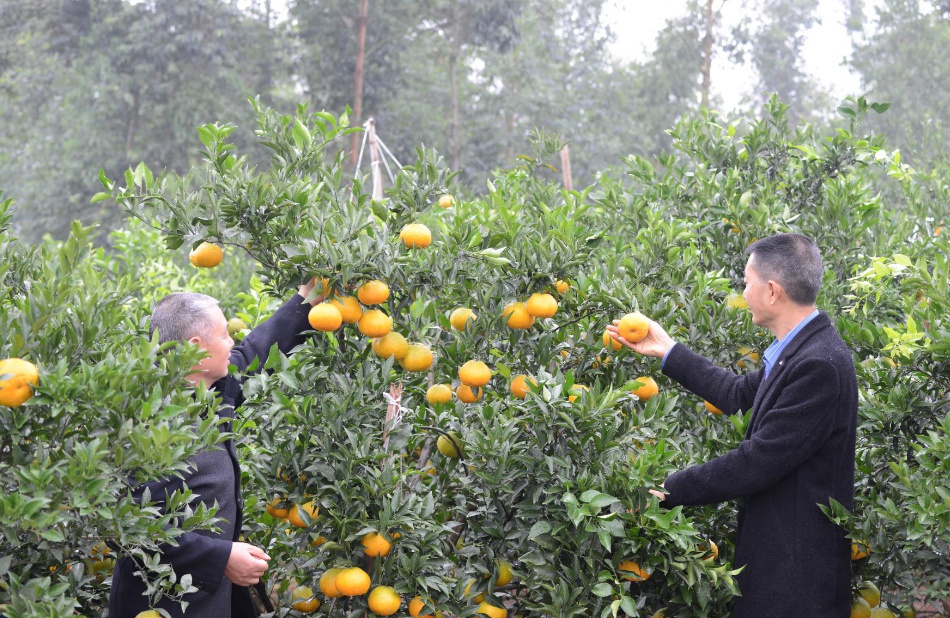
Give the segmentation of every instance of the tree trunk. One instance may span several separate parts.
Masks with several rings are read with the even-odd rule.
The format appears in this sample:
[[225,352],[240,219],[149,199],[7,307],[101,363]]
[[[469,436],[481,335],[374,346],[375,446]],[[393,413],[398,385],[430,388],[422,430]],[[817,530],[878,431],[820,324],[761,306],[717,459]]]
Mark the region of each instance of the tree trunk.
[[708,107],[709,103],[709,96],[711,84],[711,68],[714,38],[715,15],[713,9],[713,0],[706,0],[705,13],[705,32],[703,40],[702,63],[701,73],[702,71],[701,103],[703,107]]
[[461,0],[456,0],[454,7],[453,41],[449,58],[451,119],[450,124],[450,168],[457,171],[460,167],[461,151],[461,139],[459,121],[458,67],[461,53],[462,41],[462,11]]
[[[354,85],[354,100],[352,124],[357,126],[362,124],[363,84],[363,71],[365,58],[366,30],[368,18],[368,0],[360,0],[360,11],[357,23],[357,41],[358,45],[356,63]],[[353,133],[351,137],[351,160],[354,170],[357,163],[358,150],[361,138],[359,133]]]
[[132,153],[132,149],[137,131],[140,111],[140,94],[137,89],[132,92],[132,104],[129,115],[125,147],[126,149],[126,158],[130,160],[135,158]]

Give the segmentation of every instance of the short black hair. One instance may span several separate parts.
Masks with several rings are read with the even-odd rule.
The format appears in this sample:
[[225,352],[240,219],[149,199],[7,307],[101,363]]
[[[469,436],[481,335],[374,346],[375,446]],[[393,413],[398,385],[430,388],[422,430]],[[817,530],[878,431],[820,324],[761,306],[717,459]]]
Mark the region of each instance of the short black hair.
[[783,287],[791,300],[800,305],[810,305],[815,303],[819,292],[822,280],[822,262],[819,250],[812,239],[802,234],[794,233],[781,233],[758,240],[747,247],[744,253],[755,258],[754,268],[763,279],[776,281]]

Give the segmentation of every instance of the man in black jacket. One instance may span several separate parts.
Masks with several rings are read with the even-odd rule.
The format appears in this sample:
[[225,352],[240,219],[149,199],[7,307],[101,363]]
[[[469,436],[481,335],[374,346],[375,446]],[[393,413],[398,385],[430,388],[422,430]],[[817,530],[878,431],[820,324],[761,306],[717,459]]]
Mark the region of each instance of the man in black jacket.
[[[262,549],[239,541],[242,523],[241,473],[233,442],[230,438],[216,448],[200,454],[191,460],[190,473],[181,478],[173,477],[156,480],[133,488],[139,497],[147,488],[153,500],[163,503],[165,497],[186,484],[202,502],[210,506],[217,503],[220,533],[202,530],[187,532],[178,538],[178,545],[163,547],[162,559],[173,567],[178,578],[188,573],[198,591],[183,597],[189,604],[184,613],[179,602],[164,597],[157,605],[173,616],[197,616],[203,618],[225,618],[254,615],[248,586],[256,584],[267,568],[269,558]],[[302,342],[310,326],[307,317],[312,304],[304,301],[315,285],[312,280],[264,322],[252,331],[236,347],[228,332],[227,322],[216,300],[203,294],[177,293],[165,297],[154,307],[149,332],[158,332],[160,342],[173,341],[193,343],[207,353],[186,379],[193,384],[201,382],[218,392],[223,401],[218,416],[232,418],[234,409],[244,400],[241,391],[242,378],[228,375],[229,365],[235,365],[242,376],[256,358],[262,365],[274,343],[285,355]],[[110,591],[109,618],[131,618],[150,607],[143,580],[135,574],[137,567],[129,557],[122,557],[117,562]],[[221,431],[231,432],[231,420],[221,425]],[[313,304],[323,300],[318,295]]]
[[717,458],[670,475],[663,485],[664,491],[651,490],[666,506],[697,505],[740,499],[735,564],[745,568],[737,578],[742,596],[735,599],[733,618],[787,617],[846,618],[850,612],[850,547],[843,530],[824,516],[818,505],[834,499],[850,509],[853,505],[858,388],[852,356],[825,313],[818,311],[815,304],[822,277],[821,257],[815,243],[801,234],[780,234],[757,241],[748,247],[744,295],[756,325],[767,328],[777,337],[764,354],[764,368],[743,376],[719,367],[675,341],[653,320],[645,340],[633,344],[619,337],[615,327],[608,327],[615,338],[641,354],[662,358],[662,372],[728,414],[752,410],[748,429],[739,447]]

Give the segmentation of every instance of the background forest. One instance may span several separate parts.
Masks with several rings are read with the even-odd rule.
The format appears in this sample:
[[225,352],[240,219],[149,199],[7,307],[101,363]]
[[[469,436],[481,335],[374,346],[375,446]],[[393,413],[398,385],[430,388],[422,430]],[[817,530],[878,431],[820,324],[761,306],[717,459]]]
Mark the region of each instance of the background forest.
[[[74,218],[116,229],[124,216],[114,204],[91,204],[100,167],[112,179],[142,160],[153,169],[183,174],[197,159],[195,127],[215,120],[236,124],[235,143],[263,162],[267,154],[254,144],[251,96],[282,110],[307,101],[312,111],[341,112],[349,105],[354,126],[373,116],[379,133],[401,164],[412,163],[417,145],[437,148],[468,192],[484,192],[482,180],[492,169],[514,165],[517,156],[529,150],[527,137],[535,126],[557,133],[570,145],[575,185],[584,187],[627,155],[653,156],[670,147],[669,128],[684,114],[698,111],[703,103],[728,114],[759,115],[769,92],[790,106],[791,122],[834,123],[838,104],[803,71],[801,53],[804,35],[819,21],[818,0],[690,0],[687,16],[670,22],[659,32],[652,55],[640,61],[621,60],[611,53],[610,42],[628,35],[608,21],[604,0],[147,0],[2,0],[0,12],[0,190],[18,204],[13,224],[20,238],[35,242],[47,233],[62,239]],[[950,65],[944,53],[950,44],[950,1],[844,0],[854,52],[849,61],[869,100],[891,103],[888,113],[872,118],[868,129],[885,134],[891,148],[901,148],[907,162],[924,168],[947,158],[941,129],[950,117]],[[759,95],[727,111],[711,92],[719,75],[709,69],[715,58],[753,68]],[[750,18],[735,26],[725,24],[720,13],[741,1]]]

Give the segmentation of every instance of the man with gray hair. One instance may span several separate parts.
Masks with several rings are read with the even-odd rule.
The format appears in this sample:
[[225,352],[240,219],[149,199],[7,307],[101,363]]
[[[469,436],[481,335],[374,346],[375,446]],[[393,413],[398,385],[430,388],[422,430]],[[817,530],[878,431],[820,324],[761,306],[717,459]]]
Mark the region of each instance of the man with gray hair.
[[[269,557],[261,548],[239,541],[242,523],[241,473],[233,441],[229,438],[217,448],[200,454],[190,461],[190,474],[153,481],[133,488],[138,497],[147,489],[153,499],[162,504],[166,496],[187,485],[206,506],[217,504],[220,532],[198,530],[181,534],[177,545],[163,547],[162,559],[173,567],[178,578],[189,573],[198,592],[186,595],[187,611],[183,613],[180,603],[164,597],[156,606],[172,616],[199,616],[203,618],[224,618],[255,615],[248,586],[256,584],[267,568]],[[194,344],[207,353],[185,379],[192,384],[202,383],[218,392],[223,401],[218,415],[230,419],[236,406],[243,402],[241,387],[243,379],[229,375],[229,365],[235,365],[239,374],[245,374],[256,358],[263,365],[274,343],[284,355],[305,340],[304,332],[310,329],[308,314],[311,307],[324,299],[319,295],[309,303],[304,300],[311,294],[314,284],[312,279],[267,320],[252,330],[237,347],[229,335],[226,319],[216,300],[205,295],[185,292],[169,294],[155,305],[150,322],[150,333],[157,333],[160,342],[174,341]],[[136,565],[129,557],[122,557],[117,562],[110,591],[109,618],[131,618],[150,608],[144,581],[135,575]],[[221,425],[221,431],[231,432],[229,420]]]
[[744,376],[719,367],[674,340],[653,320],[645,340],[633,344],[618,336],[616,326],[607,327],[615,339],[641,354],[661,358],[662,372],[729,415],[752,410],[745,437],[737,448],[707,462],[671,474],[658,490],[650,490],[666,507],[700,505],[740,499],[734,564],[745,568],[737,577],[741,595],[735,599],[732,618],[787,617],[844,618],[850,614],[850,546],[843,530],[826,517],[819,507],[833,500],[853,509],[858,388],[852,355],[828,318],[815,305],[822,278],[821,256],[813,241],[802,234],[777,234],[749,245],[744,294],[755,324],[769,329],[776,338],[763,355],[764,367]]

